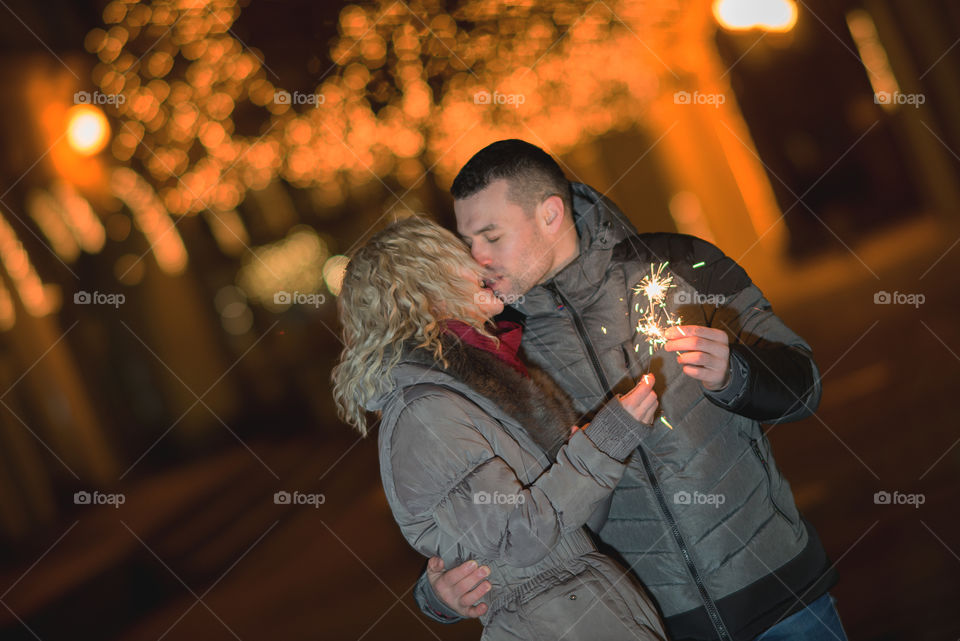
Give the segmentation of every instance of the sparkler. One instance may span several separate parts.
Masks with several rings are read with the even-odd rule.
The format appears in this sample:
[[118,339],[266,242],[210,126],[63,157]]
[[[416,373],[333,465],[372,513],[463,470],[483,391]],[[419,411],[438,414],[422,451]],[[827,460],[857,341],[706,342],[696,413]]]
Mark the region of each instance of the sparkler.
[[[636,332],[643,335],[647,343],[650,354],[667,342],[664,333],[669,326],[678,326],[683,322],[681,317],[671,315],[666,305],[666,296],[669,289],[675,287],[672,274],[662,274],[669,262],[659,263],[655,269],[652,263],[650,269],[650,274],[646,276],[633,289],[634,295],[646,297],[646,309],[642,317],[637,321]],[[640,311],[640,302],[635,305],[635,311]],[[636,352],[639,348],[639,342],[635,347]]]
[[[644,277],[639,284],[633,287],[634,295],[645,299],[646,307],[635,328],[636,333],[644,335],[650,354],[667,342],[664,333],[669,326],[680,326],[683,320],[679,315],[673,316],[666,307],[666,298],[668,290],[677,286],[673,282],[673,275],[669,273],[663,274],[669,262],[664,262],[655,267],[651,263],[650,274]],[[673,431],[674,427],[662,413],[658,419],[669,429]],[[642,302],[634,303],[634,312],[641,312]],[[635,352],[639,352],[640,342],[633,347]],[[601,330],[605,335],[607,331],[605,326],[601,326]]]

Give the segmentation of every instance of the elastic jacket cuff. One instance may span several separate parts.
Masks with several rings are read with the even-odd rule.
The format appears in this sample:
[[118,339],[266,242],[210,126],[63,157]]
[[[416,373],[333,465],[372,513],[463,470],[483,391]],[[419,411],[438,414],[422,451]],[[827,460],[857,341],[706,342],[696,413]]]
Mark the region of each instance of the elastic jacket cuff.
[[455,623],[464,619],[459,614],[450,608],[437,596],[430,583],[426,572],[423,572],[419,578],[416,586],[414,590],[414,597],[416,602],[424,614],[435,621],[446,624]]
[[613,398],[594,417],[584,432],[599,450],[619,461],[625,461],[636,448],[640,445],[643,431],[651,427],[638,421],[626,410],[618,399]]

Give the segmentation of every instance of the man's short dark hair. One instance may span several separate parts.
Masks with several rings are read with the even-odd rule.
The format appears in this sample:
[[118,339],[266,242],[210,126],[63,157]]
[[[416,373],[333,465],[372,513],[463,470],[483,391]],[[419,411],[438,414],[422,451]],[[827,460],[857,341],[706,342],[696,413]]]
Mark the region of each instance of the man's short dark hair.
[[561,196],[567,212],[572,216],[572,194],[570,184],[557,162],[541,148],[519,139],[509,139],[495,142],[480,150],[460,170],[453,182],[451,192],[455,200],[467,198],[483,190],[496,180],[504,179],[508,181],[508,199],[523,208],[529,214],[540,202],[553,195]]

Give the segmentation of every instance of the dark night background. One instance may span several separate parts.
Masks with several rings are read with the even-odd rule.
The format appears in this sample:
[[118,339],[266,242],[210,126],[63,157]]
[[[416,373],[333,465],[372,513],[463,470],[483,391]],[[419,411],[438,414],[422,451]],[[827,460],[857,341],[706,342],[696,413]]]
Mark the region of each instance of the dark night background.
[[[944,0],[778,0],[798,10],[789,30],[735,29],[704,1],[328,3],[268,0],[195,2],[189,12],[170,2],[30,2],[0,1],[0,616],[2,639],[479,639],[478,622],[442,627],[419,614],[410,593],[424,562],[399,535],[380,487],[375,436],[363,440],[336,419],[328,375],[340,352],[335,301],[341,258],[394,217],[420,211],[452,226],[451,177],[474,151],[498,138],[522,137],[556,155],[570,179],[589,183],[615,200],[641,231],[678,231],[704,236],[744,266],[783,319],[812,345],[823,377],[824,400],[815,416],[768,432],[781,468],[839,571],[838,608],[850,639],[960,639],[960,523],[953,514],[960,461],[958,420],[960,203],[960,5]],[[82,151],[70,133],[76,91],[111,93],[127,96],[124,108],[100,104],[102,149]],[[476,104],[475,90],[524,94],[521,108]],[[271,100],[278,90],[325,97],[316,109]],[[323,495],[319,506],[277,503],[275,492]],[[308,293],[323,303],[286,305],[273,299],[278,290]],[[725,97],[719,106],[677,102],[681,91]],[[121,506],[83,504],[77,492],[124,497]],[[920,497],[918,506],[877,502],[883,491]],[[83,303],[80,292],[124,297],[117,305]],[[885,91],[898,92],[905,102],[884,105]]]

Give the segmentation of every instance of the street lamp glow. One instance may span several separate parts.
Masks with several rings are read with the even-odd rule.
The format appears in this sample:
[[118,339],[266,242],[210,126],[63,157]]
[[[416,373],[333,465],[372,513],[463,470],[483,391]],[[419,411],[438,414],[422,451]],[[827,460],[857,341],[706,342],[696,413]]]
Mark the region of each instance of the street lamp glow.
[[715,0],[713,4],[713,13],[719,24],[723,27],[730,30],[749,30],[755,28],[772,32],[787,32],[795,26],[798,14],[797,6],[793,0]]
[[100,109],[92,105],[80,104],[69,109],[67,117],[67,138],[70,145],[75,151],[83,155],[94,155],[104,148],[108,140],[110,128],[106,117]]

